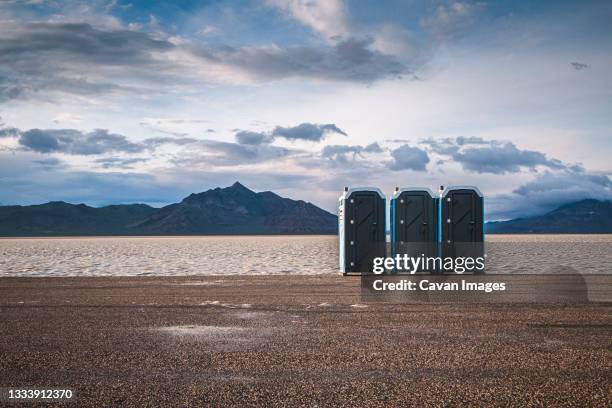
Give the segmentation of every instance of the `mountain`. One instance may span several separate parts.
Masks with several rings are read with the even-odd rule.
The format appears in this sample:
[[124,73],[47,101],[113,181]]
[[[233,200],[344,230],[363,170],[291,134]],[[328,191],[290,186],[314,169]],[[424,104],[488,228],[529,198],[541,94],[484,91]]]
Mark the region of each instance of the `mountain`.
[[40,205],[22,206],[0,206],[0,236],[37,236],[70,235],[110,235],[129,234],[128,226],[153,214],[158,210],[145,204],[122,205],[114,205],[98,208],[90,207],[84,204],[75,205],[59,201]]
[[485,228],[487,233],[511,234],[516,233],[549,233],[553,234],[574,233],[612,233],[612,201],[602,201],[591,199],[584,200],[562,206],[548,213],[543,215],[498,222],[487,222]]
[[335,234],[337,230],[337,217],[307,202],[283,198],[269,191],[256,193],[237,182],[229,188],[217,188],[188,196],[179,203],[166,206],[132,228],[143,233],[166,234],[316,234]]
[[230,187],[213,189],[186,197],[179,203],[169,205],[158,209],[143,204],[117,205],[95,208],[82,204],[75,205],[63,202],[52,202],[40,205],[24,206],[0,206],[0,236],[104,235],[174,235],[265,234],[337,234],[337,217],[309,203],[281,197],[269,191],[256,193],[237,182]]

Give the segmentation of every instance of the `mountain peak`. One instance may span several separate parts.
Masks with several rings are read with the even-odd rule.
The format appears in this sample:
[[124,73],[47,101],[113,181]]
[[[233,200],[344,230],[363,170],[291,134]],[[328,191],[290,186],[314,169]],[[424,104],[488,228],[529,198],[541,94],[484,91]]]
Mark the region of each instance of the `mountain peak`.
[[245,189],[249,190],[245,186],[238,181],[236,181],[229,187],[232,188],[236,189],[238,188]]

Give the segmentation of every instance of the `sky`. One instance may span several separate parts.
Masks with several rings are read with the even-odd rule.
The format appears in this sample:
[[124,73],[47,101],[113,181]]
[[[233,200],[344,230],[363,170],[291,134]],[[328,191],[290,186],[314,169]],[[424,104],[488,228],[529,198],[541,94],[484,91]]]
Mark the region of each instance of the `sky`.
[[476,185],[484,193],[486,219],[499,220],[542,213],[583,198],[612,199],[612,17],[612,2],[516,1],[399,1],[283,0],[241,1],[5,0],[0,2],[0,204],[25,205],[57,200],[98,206],[121,203],[145,203],[158,207],[179,201],[190,193],[239,182],[256,191],[271,190],[282,196],[309,201],[334,213],[343,187],[378,187],[389,195],[396,186],[437,188],[441,185]]

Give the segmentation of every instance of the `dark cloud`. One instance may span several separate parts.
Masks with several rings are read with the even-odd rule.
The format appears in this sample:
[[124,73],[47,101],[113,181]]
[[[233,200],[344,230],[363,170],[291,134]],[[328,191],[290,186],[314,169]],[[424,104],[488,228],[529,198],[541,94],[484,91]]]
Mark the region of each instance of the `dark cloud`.
[[391,151],[392,160],[389,164],[389,169],[396,171],[405,170],[426,171],[426,166],[430,160],[427,152],[417,147],[413,147],[409,145],[405,144]]
[[612,200],[612,182],[609,175],[593,174],[583,170],[576,171],[569,168],[560,171],[547,171],[538,175],[532,180],[515,189],[512,193],[487,198],[488,215],[489,219],[507,219],[542,214],[566,204],[589,198],[604,200]]
[[538,166],[543,166],[555,169],[560,169],[565,166],[559,161],[554,159],[548,159],[545,154],[535,151],[518,149],[513,143],[508,142],[501,144],[493,143],[489,146],[479,148],[471,147],[452,154],[453,160],[460,163],[465,170],[472,171],[479,173],[490,173],[497,174],[514,173],[518,172],[523,168],[533,169]]
[[572,67],[576,70],[579,71],[590,67],[591,66],[585,63],[575,62],[571,62]]
[[0,118],[0,138],[6,138],[17,137],[21,134],[20,133],[19,129],[12,127],[7,127],[2,118],[1,116]]
[[354,160],[358,156],[362,156],[366,153],[379,153],[383,151],[378,143],[373,143],[367,146],[353,145],[329,145],[324,147],[321,152],[322,157],[336,160],[341,161],[345,161],[348,159],[347,155],[351,155]]
[[434,139],[430,138],[422,141],[421,144],[425,147],[430,151],[442,155],[451,155],[457,152],[461,147],[456,143],[455,139],[447,138],[438,139]]
[[24,147],[30,150],[42,153],[54,153],[54,152],[79,155],[95,155],[112,152],[136,153],[141,152],[145,149],[144,145],[132,142],[122,135],[110,133],[104,129],[97,129],[91,132],[87,133],[72,129],[32,129],[22,133],[19,139],[19,144]]
[[269,144],[273,142],[275,138],[280,137],[290,140],[304,140],[317,142],[322,140],[325,136],[331,133],[341,134],[345,136],[348,135],[334,124],[323,124],[304,123],[291,127],[285,127],[277,126],[270,132],[256,132],[236,129],[235,138],[238,143],[244,145],[256,145]]
[[[154,38],[147,33],[122,29],[118,30],[101,30],[84,23],[39,23],[19,24],[5,21],[0,28],[0,66],[4,68],[0,74],[0,100],[8,100],[23,97],[44,91],[58,91],[81,95],[87,95],[120,90],[137,92],[136,88],[124,85],[126,77],[143,78],[159,77],[161,72],[168,72],[174,64],[154,57],[175,49],[175,45],[168,41]],[[84,79],[83,73],[95,69],[97,79]],[[38,97],[48,97],[45,93]]]
[[[168,86],[196,81],[224,81],[225,73],[219,79],[211,72],[226,68],[242,72],[255,81],[267,81],[295,77],[370,83],[380,79],[397,77],[408,72],[408,68],[393,57],[374,50],[370,40],[349,39],[332,45],[324,44],[308,46],[284,47],[273,45],[241,47],[236,48],[224,45],[214,46],[184,42],[174,43],[161,33],[149,33],[124,29],[100,29],[85,23],[31,23],[27,24],[3,21],[0,31],[0,101],[30,97],[36,94],[38,98],[47,97],[50,91],[87,95],[109,92],[137,93],[150,92],[163,92]],[[83,72],[96,72],[95,77],[84,78]],[[202,70],[193,70],[193,62],[202,64]]]
[[57,131],[51,131],[55,134],[38,129],[31,129],[31,130],[24,132],[19,139],[19,143],[23,146],[31,150],[43,153],[55,152],[60,150],[58,139],[56,135]]
[[587,190],[591,193],[600,192],[592,195],[597,196],[610,196],[612,193],[612,182],[607,175],[590,174],[582,171],[565,170],[567,171],[553,173],[549,172],[539,175],[533,180],[521,186],[512,192],[522,196],[528,196],[534,194],[568,190],[579,190],[583,191]]
[[19,129],[11,127],[7,127],[3,128],[0,128],[0,138],[9,137],[19,137],[20,133]]
[[141,65],[155,62],[151,53],[157,51],[162,52],[172,50],[175,46],[170,42],[151,38],[148,34],[142,32],[126,30],[101,30],[84,23],[32,23],[30,24],[12,24],[3,31],[0,40],[0,62],[9,65],[25,61],[33,61],[42,57],[59,57],[57,62],[68,63],[80,63],[84,61],[99,65]]
[[421,141],[421,144],[427,147],[432,152],[443,155],[451,155],[457,152],[462,146],[475,145],[481,145],[491,143],[479,137],[471,137],[459,136],[455,138],[445,138],[435,139],[431,138]]
[[236,48],[227,46],[212,48],[192,47],[191,51],[196,55],[209,62],[238,68],[261,80],[275,80],[292,77],[306,77],[320,79],[369,83],[384,78],[396,78],[408,72],[408,68],[398,61],[395,57],[370,49],[371,40],[348,39],[340,42],[333,46],[323,45],[317,47],[313,46],[300,46],[283,48],[276,46],[246,47]]
[[65,163],[61,160],[56,158],[44,158],[46,159],[33,160],[33,163],[35,163],[47,169],[53,169],[63,167],[65,167]]
[[267,134],[261,132],[245,131],[238,131],[235,135],[236,141],[241,144],[250,145],[256,145],[266,143],[271,141],[271,136]]
[[480,137],[468,137],[460,136],[455,138],[427,139],[420,142],[429,151],[441,156],[445,159],[451,159],[460,164],[466,170],[481,173],[501,174],[518,172],[525,168],[534,170],[537,166],[543,166],[552,169],[562,169],[566,166],[560,161],[555,159],[548,159],[545,154],[537,151],[519,149],[513,143],[495,140],[486,140]]
[[383,151],[379,144],[375,142],[365,146],[363,151],[369,153],[379,153]]
[[458,136],[455,140],[456,144],[460,146],[467,145],[478,145],[487,144],[488,142],[483,139],[484,138],[478,137],[470,137]]
[[335,133],[346,136],[347,134],[336,126],[335,124],[323,124],[303,123],[296,126],[290,127],[283,127],[277,126],[272,132],[272,136],[285,138],[289,140],[301,140],[320,141],[326,134]]
[[90,132],[85,132],[74,129],[32,129],[24,131],[14,128],[0,129],[0,136],[5,129],[8,136],[19,137],[18,142],[25,149],[41,153],[60,153],[76,155],[98,155],[108,153],[138,153],[148,150],[153,150],[163,145],[171,144],[180,146],[197,143],[198,139],[187,137],[160,137],[148,138],[141,142],[133,142],[123,135],[111,133],[105,129],[97,129]]

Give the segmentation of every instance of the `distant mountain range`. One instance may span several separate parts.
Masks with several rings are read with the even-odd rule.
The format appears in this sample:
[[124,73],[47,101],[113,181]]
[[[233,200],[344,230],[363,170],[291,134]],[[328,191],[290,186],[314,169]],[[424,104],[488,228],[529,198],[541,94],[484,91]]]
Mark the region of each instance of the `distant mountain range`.
[[209,235],[232,234],[337,234],[337,217],[307,202],[283,198],[269,191],[257,193],[237,182],[230,187],[213,189],[200,193],[190,195],[178,203],[159,208],[154,208],[144,204],[114,205],[98,208],[91,207],[84,204],[71,204],[63,202],[50,202],[42,205],[20,206],[0,206],[0,236],[51,236],[74,235]]
[[555,234],[574,233],[612,233],[612,201],[602,201],[591,199],[584,200],[562,206],[550,212],[543,215],[529,217],[499,222],[488,222],[485,226],[485,231],[492,234],[547,233]]
[[[257,193],[236,182],[230,187],[213,189],[200,193],[190,195],[178,203],[159,208],[142,204],[114,205],[98,208],[91,207],[84,204],[71,204],[64,202],[51,202],[39,205],[23,206],[0,206],[0,236],[55,236],[78,235],[210,235],[233,234],[337,234],[337,220],[336,216],[309,203],[281,197],[270,191]],[[506,221],[486,223],[485,229],[488,234],[551,233],[612,233],[612,202],[588,199],[562,206],[546,214]]]

